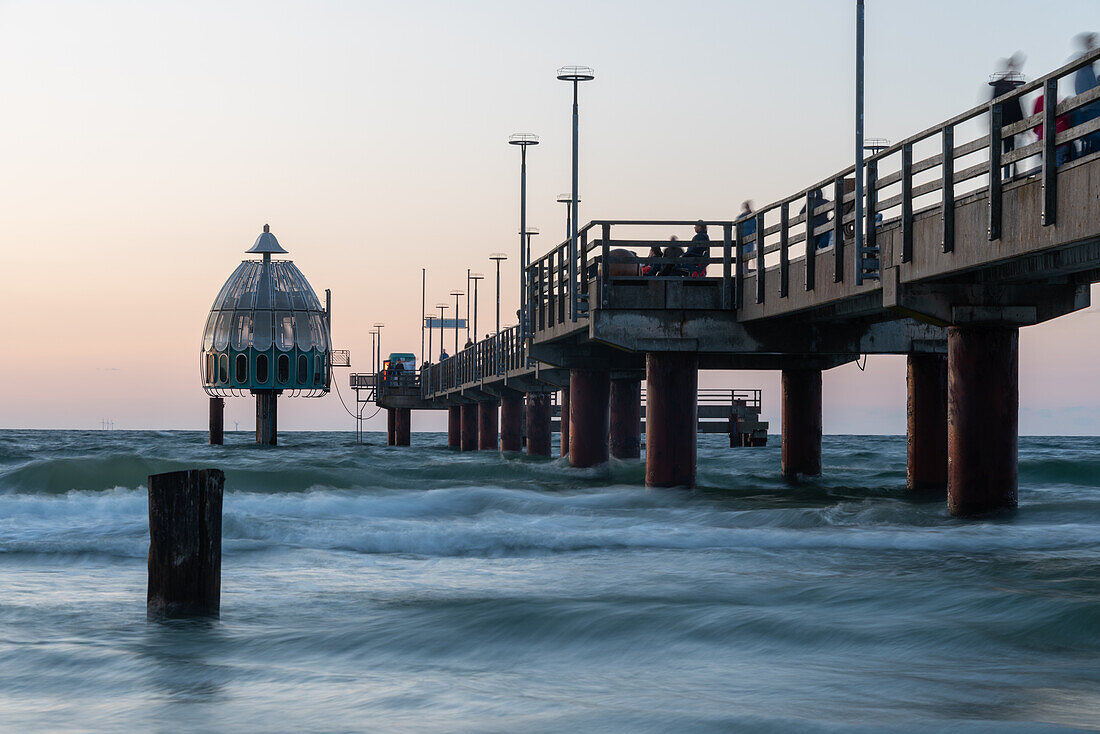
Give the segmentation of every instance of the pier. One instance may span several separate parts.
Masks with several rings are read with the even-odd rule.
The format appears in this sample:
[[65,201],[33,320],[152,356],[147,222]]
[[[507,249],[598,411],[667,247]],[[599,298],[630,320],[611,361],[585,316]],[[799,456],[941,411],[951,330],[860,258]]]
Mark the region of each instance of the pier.
[[[699,413],[697,378],[699,369],[782,371],[782,474],[790,479],[821,474],[822,372],[869,355],[906,355],[908,362],[908,482],[911,490],[946,490],[952,514],[976,515],[1013,508],[1017,500],[1018,330],[1090,306],[1090,284],[1100,280],[1100,154],[1095,149],[1057,166],[1055,151],[1100,131],[1098,118],[1056,129],[1056,119],[1077,120],[1076,111],[1100,99],[1098,87],[1058,103],[1058,81],[1100,57],[1098,51],[875,153],[866,160],[861,219],[856,220],[854,165],[733,221],[595,219],[525,268],[523,321],[436,364],[423,365],[414,382],[378,390],[378,404],[395,412],[410,407],[448,407],[451,444],[466,449],[468,427],[481,420],[480,447],[496,443],[495,407],[501,404],[501,444],[515,451],[518,406],[527,405],[528,430],[538,436],[533,453],[549,454],[542,437],[551,418],[546,395],[563,390],[562,449],[573,467],[597,466],[618,452],[633,454],[636,399],[645,380],[646,481],[649,486],[693,486]],[[669,234],[697,224],[711,234],[704,256],[674,259],[646,257],[649,247],[668,245]],[[1045,110],[1010,125],[1001,125],[1001,105],[1037,92],[1044,96]],[[1003,142],[1041,126],[1043,138],[1004,153]],[[642,275],[643,266],[690,268],[696,277]]]

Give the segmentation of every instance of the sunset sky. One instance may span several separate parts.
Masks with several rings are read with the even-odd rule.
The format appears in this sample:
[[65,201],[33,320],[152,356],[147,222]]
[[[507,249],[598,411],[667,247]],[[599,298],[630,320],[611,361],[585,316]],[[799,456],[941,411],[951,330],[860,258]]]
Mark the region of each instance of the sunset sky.
[[[371,323],[384,321],[383,351],[419,351],[420,267],[427,267],[429,305],[464,287],[466,267],[491,273],[490,252],[506,251],[502,312],[515,314],[519,152],[505,143],[512,132],[536,132],[542,143],[529,154],[529,223],[542,229],[533,249],[540,253],[564,237],[564,209],[553,199],[569,187],[570,96],[553,71],[563,64],[590,64],[598,78],[581,89],[581,218],[730,219],[747,197],[762,205],[849,165],[852,152],[854,1],[608,2],[73,2],[0,0],[1,250],[7,303],[3,326],[10,379],[0,387],[0,428],[96,428],[108,417],[120,428],[206,428],[207,405],[198,374],[199,341],[207,313],[218,290],[267,222],[320,295],[332,288],[334,343],[351,351],[355,370],[369,370]],[[1030,79],[1066,63],[1074,34],[1100,25],[1097,0],[967,2],[867,0],[867,135],[899,140],[983,100],[996,60],[1022,49]],[[1021,331],[1021,428],[1023,434],[1100,434],[1100,312],[1096,308]],[[825,373],[824,424],[826,433],[903,433],[905,429],[905,357],[871,357],[864,372],[851,365]],[[350,429],[353,424],[334,393],[320,400],[281,400],[279,429]],[[765,419],[779,432],[778,372],[703,373],[703,386],[764,387]],[[255,414],[252,399],[227,400],[226,425],[251,431]],[[480,287],[482,332],[489,331],[493,290],[489,280]],[[414,414],[414,431],[443,427],[444,414]],[[350,400],[345,369],[336,376]]]

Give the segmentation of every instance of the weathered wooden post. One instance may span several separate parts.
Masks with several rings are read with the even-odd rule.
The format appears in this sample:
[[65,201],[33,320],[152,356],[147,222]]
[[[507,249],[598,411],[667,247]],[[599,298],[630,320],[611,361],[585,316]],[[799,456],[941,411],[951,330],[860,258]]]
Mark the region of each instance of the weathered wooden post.
[[273,390],[255,390],[257,414],[256,421],[256,443],[263,445],[277,446],[277,399],[279,391]]
[[150,544],[148,558],[147,610],[150,615],[170,617],[219,614],[220,606],[222,505],[225,474],[218,469],[201,469],[149,475],[148,483]]

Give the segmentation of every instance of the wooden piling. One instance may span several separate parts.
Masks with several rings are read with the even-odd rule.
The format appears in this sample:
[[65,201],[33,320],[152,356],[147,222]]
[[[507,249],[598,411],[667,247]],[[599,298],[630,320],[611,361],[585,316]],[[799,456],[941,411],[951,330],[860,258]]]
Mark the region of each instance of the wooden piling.
[[218,614],[220,609],[221,535],[224,473],[216,469],[201,469],[149,475],[148,482],[150,544],[148,558],[147,610],[150,615],[171,617]]

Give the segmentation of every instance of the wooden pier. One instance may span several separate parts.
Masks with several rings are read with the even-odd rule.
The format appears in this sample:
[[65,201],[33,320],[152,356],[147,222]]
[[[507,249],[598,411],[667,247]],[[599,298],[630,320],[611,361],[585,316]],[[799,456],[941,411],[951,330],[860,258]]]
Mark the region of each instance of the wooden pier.
[[[772,369],[783,371],[783,474],[793,479],[821,472],[821,372],[869,354],[905,354],[909,360],[910,487],[947,489],[951,512],[967,516],[1015,507],[1019,327],[1041,323],[1089,306],[1091,283],[1100,281],[1100,150],[1092,149],[1056,166],[1055,150],[1100,137],[1100,119],[1081,120],[1084,105],[1100,104],[1100,87],[1058,103],[1058,80],[1100,59],[1098,50],[1056,71],[880,151],[866,161],[862,220],[856,222],[853,166],[756,210],[749,219],[701,222],[713,237],[704,256],[674,262],[701,272],[700,277],[642,276],[642,267],[672,264],[644,254],[697,221],[594,220],[580,228],[577,242],[565,241],[527,266],[526,321],[420,371],[415,389],[395,385],[378,391],[378,403],[386,408],[452,406],[464,448],[468,405],[497,404],[503,400],[535,400],[565,388],[568,396],[568,455],[572,466],[589,466],[607,459],[611,428],[621,419],[615,392],[646,380],[647,484],[692,486],[699,411],[696,374],[699,369]],[[1000,106],[1036,92],[1044,96],[1045,111],[1002,127]],[[1044,137],[1003,153],[1003,140],[1033,136],[1039,124]],[[856,252],[855,228],[862,229],[864,246]],[[1059,132],[1054,121],[1064,116],[1070,127]],[[1001,174],[1007,165],[1017,170],[1010,179]],[[961,138],[972,127],[981,131],[970,139]]]

